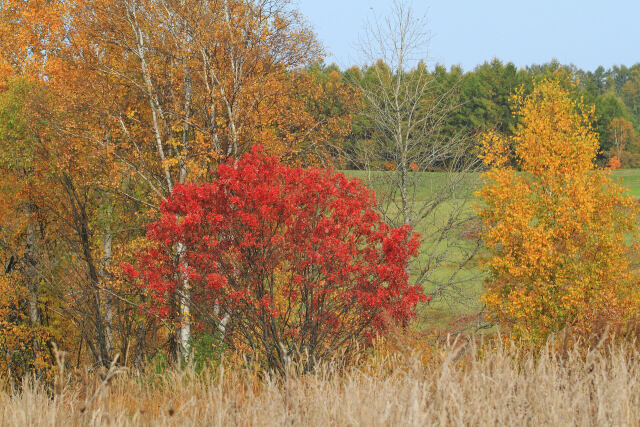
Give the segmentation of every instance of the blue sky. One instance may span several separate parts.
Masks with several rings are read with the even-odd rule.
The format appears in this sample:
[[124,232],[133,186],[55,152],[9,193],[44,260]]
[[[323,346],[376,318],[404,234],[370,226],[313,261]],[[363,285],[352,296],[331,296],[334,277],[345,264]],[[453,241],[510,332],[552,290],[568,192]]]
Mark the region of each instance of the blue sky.
[[[445,65],[460,64],[466,71],[493,57],[513,62],[518,66],[547,62],[554,58],[565,64],[572,63],[583,69],[592,70],[599,65],[609,67],[615,64],[632,65],[640,60],[640,1],[548,0],[526,1],[485,0],[479,1],[413,0],[413,7],[418,17],[426,15],[432,37],[430,45],[430,63],[438,62]],[[367,19],[387,14],[393,0],[293,0],[310,24],[329,53],[327,62],[335,62],[342,66],[362,63],[363,59],[357,48],[358,38]]]

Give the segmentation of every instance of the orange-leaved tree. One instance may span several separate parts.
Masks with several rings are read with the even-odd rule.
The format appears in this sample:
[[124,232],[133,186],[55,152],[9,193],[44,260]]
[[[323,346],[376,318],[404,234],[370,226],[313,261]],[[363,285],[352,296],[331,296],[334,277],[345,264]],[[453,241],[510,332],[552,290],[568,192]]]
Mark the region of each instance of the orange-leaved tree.
[[552,80],[543,80],[535,85],[533,92],[526,96],[517,91],[513,98],[518,125],[512,138],[493,133],[486,134],[483,141],[483,159],[488,170],[484,175],[484,184],[479,193],[481,200],[478,210],[484,226],[484,238],[491,255],[484,299],[492,319],[511,332],[513,337],[535,345],[543,342],[548,335],[567,326],[572,326],[580,334],[590,334],[596,324],[623,321],[630,312],[637,281],[631,270],[630,260],[631,246],[637,239],[635,220],[637,209],[633,200],[605,171],[597,169],[594,162],[598,149],[598,137],[591,127],[593,110],[571,97],[568,91]]

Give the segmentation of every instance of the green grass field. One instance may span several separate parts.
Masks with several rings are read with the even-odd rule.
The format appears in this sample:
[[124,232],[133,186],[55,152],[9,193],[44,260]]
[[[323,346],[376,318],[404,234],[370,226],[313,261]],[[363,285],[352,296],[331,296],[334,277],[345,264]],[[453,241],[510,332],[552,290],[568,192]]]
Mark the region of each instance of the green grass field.
[[[419,309],[419,327],[424,328],[446,328],[459,318],[476,313],[481,309],[480,297],[483,291],[483,265],[488,254],[480,252],[474,261],[460,273],[460,277],[469,280],[458,286],[459,294],[445,299],[436,299],[431,303]],[[443,173],[433,172],[424,172],[421,179],[422,185],[416,190],[416,200],[421,201],[427,200],[444,185],[446,177]],[[629,194],[640,199],[640,169],[615,170],[612,174],[616,181],[629,190]],[[364,171],[344,171],[349,176],[360,178],[365,184],[372,182],[371,187],[377,192],[384,191],[380,183],[376,183],[376,176],[386,172],[378,172],[368,173]],[[456,268],[455,263],[445,263],[433,273],[433,281],[446,280]],[[473,202],[473,189],[466,189],[466,191],[461,190],[455,197],[460,198],[466,198],[466,207],[470,212]],[[448,217],[447,210],[449,205],[445,202],[434,215],[434,222],[443,221]],[[415,230],[423,236],[429,235],[430,231],[428,225]],[[425,292],[429,293],[433,291],[437,285],[425,285]],[[465,244],[461,239],[457,244]],[[430,244],[426,242],[422,244]]]
[[613,172],[613,176],[619,180],[620,184],[629,189],[629,191],[632,196],[640,198],[640,169],[621,169]]
[[[627,188],[632,196],[640,198],[640,169],[620,169],[612,172],[613,177],[622,185]],[[439,184],[442,180],[443,174],[438,172],[426,172],[422,174],[431,178],[424,181],[427,183],[431,183],[434,185],[426,185],[418,190],[418,199],[423,200],[430,196],[433,191],[437,190]],[[371,174],[374,179],[376,174],[380,174],[385,172],[375,172],[369,173],[365,171],[353,171],[343,171],[346,175],[359,178],[365,182],[366,182]],[[372,188],[375,190],[379,190],[379,188]]]

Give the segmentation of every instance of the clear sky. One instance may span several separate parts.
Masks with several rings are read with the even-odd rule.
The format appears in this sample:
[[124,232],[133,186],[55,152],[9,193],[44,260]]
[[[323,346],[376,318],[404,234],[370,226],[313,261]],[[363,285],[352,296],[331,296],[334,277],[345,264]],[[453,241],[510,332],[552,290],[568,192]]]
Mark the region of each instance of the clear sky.
[[[426,15],[432,37],[430,45],[430,63],[438,62],[447,66],[459,64],[466,70],[471,70],[477,65],[496,57],[506,62],[510,61],[519,66],[548,62],[554,57],[564,64],[572,63],[586,70],[594,70],[599,64],[607,68],[615,64],[632,65],[640,60],[640,0],[577,1],[573,0],[414,0],[412,4],[417,17]],[[388,13],[393,0],[293,0],[311,25],[329,53],[327,62],[335,62],[343,67],[364,62],[357,48],[358,39],[367,20]]]

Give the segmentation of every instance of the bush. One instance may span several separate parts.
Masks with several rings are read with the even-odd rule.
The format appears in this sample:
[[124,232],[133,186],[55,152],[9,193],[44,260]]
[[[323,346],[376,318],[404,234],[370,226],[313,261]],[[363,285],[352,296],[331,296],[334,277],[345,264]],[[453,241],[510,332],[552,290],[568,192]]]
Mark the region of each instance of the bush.
[[219,330],[218,333],[214,335],[203,333],[197,334],[192,344],[194,371],[199,374],[205,368],[211,369],[215,368],[221,363],[221,357],[224,352],[224,345],[219,338],[221,334]]
[[[181,275],[189,278],[190,298],[196,326],[207,331],[225,330],[224,340],[230,350],[252,350],[266,367],[282,371],[291,357],[305,356],[305,366],[311,367],[314,360],[331,358],[338,352],[348,359],[359,348],[369,345],[376,335],[384,332],[388,320],[404,324],[414,316],[413,307],[424,298],[420,286],[410,285],[406,268],[409,258],[417,254],[420,238],[407,226],[393,230],[377,215],[374,195],[357,180],[348,180],[343,174],[317,169],[290,168],[256,150],[234,162],[230,160],[219,166],[210,184],[176,185],[171,196],[161,207],[161,218],[149,226],[148,237],[153,246],[141,253],[137,267],[124,266],[130,277],[138,279],[154,298],[157,313],[170,318],[174,310]],[[176,257],[178,245],[184,246],[184,256]]]

